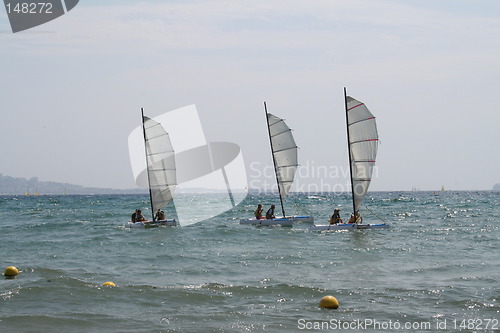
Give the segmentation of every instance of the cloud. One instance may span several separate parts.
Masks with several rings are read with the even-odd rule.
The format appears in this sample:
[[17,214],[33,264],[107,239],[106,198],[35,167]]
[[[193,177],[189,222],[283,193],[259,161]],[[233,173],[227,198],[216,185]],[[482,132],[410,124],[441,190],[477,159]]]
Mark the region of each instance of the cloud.
[[[462,17],[391,1],[251,1],[219,1],[159,2],[146,2],[105,5],[80,6],[68,15],[41,28],[55,32],[41,36],[37,34],[19,34],[8,40],[10,53],[17,53],[61,56],[65,54],[70,55],[140,56],[174,58],[178,61],[183,57],[191,60],[201,58],[259,67],[292,70],[299,62],[303,68],[311,67],[317,70],[321,66],[334,67],[338,64],[349,67],[373,66],[401,68],[410,65],[415,66],[417,74],[422,74],[421,68],[444,68],[450,64],[450,54],[457,55],[451,62],[469,59],[482,63],[481,59],[485,57],[489,61],[492,55],[475,51],[482,48],[492,48],[490,35],[500,35],[500,24],[498,20],[480,17]],[[493,47],[496,57],[500,51],[498,47]]]

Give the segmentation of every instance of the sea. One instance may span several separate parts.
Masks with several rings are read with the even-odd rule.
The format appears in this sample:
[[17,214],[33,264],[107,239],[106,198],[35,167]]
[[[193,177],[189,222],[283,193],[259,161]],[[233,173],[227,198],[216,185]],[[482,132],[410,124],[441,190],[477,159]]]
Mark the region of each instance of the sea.
[[[2,273],[9,266],[16,266],[20,273],[14,278],[0,276],[0,332],[302,332],[306,331],[389,332],[500,332],[500,241],[500,191],[440,191],[436,192],[370,192],[360,210],[365,223],[386,223],[391,227],[384,229],[319,232],[308,231],[310,224],[300,222],[292,227],[258,227],[239,224],[239,219],[251,217],[258,203],[280,205],[275,195],[250,195],[233,209],[204,221],[189,225],[143,229],[130,229],[123,227],[137,207],[148,215],[149,203],[147,195],[77,195],[0,196],[0,246]],[[316,224],[325,224],[334,208],[340,208],[342,217],[349,218],[352,198],[344,194],[290,194],[285,201],[286,214],[313,214]],[[336,309],[319,308],[320,299],[327,295],[336,297],[340,306]],[[210,194],[194,195],[198,203],[212,200]],[[116,287],[102,286],[108,281],[115,283]]]

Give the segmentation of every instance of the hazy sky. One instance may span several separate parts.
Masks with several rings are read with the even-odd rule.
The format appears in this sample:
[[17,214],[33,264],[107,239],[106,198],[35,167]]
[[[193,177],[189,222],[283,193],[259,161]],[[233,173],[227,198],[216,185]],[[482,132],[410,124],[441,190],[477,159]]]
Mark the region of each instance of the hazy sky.
[[[207,140],[233,142],[241,146],[250,184],[263,167],[272,165],[262,101],[267,101],[268,111],[284,118],[294,131],[302,167],[296,187],[314,183],[343,184],[344,179],[331,173],[347,167],[347,156],[343,91],[344,85],[350,95],[364,102],[377,118],[381,142],[372,190],[438,190],[443,185],[448,189],[489,189],[500,180],[500,2],[495,0],[385,0],[314,0],[112,1],[82,0],[71,12],[48,23],[23,32],[12,34],[5,10],[0,9],[0,65],[1,153],[0,174],[98,187],[135,188],[128,155],[127,136],[140,122],[140,108],[153,117],[176,108],[196,103]],[[328,175],[312,175],[323,168],[328,168]]]

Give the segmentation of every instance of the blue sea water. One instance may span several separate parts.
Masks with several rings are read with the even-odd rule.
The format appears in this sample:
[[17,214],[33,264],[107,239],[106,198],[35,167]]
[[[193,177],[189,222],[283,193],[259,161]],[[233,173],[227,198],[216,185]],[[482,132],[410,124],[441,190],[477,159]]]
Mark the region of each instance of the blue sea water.
[[[298,224],[292,228],[239,225],[239,219],[251,216],[258,202],[267,206],[278,201],[275,196],[250,196],[234,209],[209,220],[188,226],[130,230],[123,227],[134,208],[148,209],[148,197],[140,195],[59,196],[0,196],[0,247],[2,270],[12,265],[21,270],[17,278],[0,278],[0,332],[291,332],[314,331],[389,332],[500,332],[499,282],[500,192],[381,192],[369,194],[362,210],[365,223],[378,223],[382,220],[391,225],[389,229],[327,232],[309,232],[307,224]],[[350,197],[346,195],[324,194],[292,194],[286,201],[287,214],[313,214],[317,224],[326,222],[334,207],[341,207],[343,218],[349,217]],[[318,308],[319,300],[326,295],[335,295],[341,306],[335,310]],[[105,281],[113,281],[118,287],[102,287]]]

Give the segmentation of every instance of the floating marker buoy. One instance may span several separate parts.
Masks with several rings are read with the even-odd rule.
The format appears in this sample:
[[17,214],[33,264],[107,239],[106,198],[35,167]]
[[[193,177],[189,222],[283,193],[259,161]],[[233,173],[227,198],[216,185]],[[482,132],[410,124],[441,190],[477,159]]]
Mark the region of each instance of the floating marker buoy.
[[110,286],[115,287],[116,285],[116,284],[110,281],[103,283],[102,286]]
[[14,266],[10,266],[6,268],[4,275],[9,277],[18,275],[19,273],[18,269]]
[[322,308],[327,308],[336,309],[339,307],[339,303],[337,299],[335,297],[331,296],[325,296],[320,300],[319,307]]

